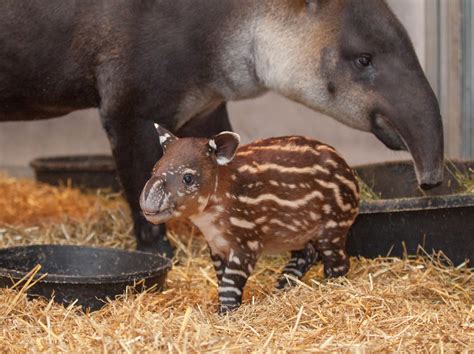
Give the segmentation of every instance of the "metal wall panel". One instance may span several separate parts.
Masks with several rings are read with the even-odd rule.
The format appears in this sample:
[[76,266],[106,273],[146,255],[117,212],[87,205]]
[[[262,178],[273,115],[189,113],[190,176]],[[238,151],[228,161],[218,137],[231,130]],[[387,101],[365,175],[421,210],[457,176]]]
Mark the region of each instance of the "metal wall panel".
[[464,158],[474,158],[474,47],[473,43],[474,37],[474,5],[472,0],[463,0],[463,6],[462,10],[463,16],[462,26],[463,38],[463,53],[462,57],[463,67],[462,83],[463,87],[463,108],[462,131],[462,154]]

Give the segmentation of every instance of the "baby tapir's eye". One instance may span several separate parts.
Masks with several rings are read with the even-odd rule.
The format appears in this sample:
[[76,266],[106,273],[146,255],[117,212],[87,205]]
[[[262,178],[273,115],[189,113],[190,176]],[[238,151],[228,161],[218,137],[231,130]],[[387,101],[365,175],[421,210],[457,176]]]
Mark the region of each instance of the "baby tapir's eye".
[[194,175],[189,173],[187,173],[183,175],[183,183],[188,186],[193,185],[195,181]]

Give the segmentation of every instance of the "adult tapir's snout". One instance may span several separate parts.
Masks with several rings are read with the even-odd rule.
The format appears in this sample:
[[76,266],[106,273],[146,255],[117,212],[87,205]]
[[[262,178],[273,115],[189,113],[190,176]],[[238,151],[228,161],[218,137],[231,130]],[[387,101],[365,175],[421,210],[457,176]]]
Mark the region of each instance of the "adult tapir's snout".
[[424,73],[409,37],[403,26],[383,1],[371,0],[350,1],[353,7],[346,12],[343,22],[346,30],[341,33],[342,55],[356,51],[354,66],[351,76],[365,95],[370,118],[370,129],[387,147],[398,150],[408,150],[413,157],[417,179],[420,187],[427,189],[439,185],[443,179],[444,138],[442,121],[438,101]]
[[444,167],[443,163],[444,149],[443,126],[438,102],[431,88],[420,67],[414,71],[402,69],[387,72],[387,78],[382,83],[378,90],[378,100],[371,115],[371,131],[386,145],[393,150],[408,150],[413,157],[417,179],[421,188],[428,189],[439,185],[443,180],[443,173]]

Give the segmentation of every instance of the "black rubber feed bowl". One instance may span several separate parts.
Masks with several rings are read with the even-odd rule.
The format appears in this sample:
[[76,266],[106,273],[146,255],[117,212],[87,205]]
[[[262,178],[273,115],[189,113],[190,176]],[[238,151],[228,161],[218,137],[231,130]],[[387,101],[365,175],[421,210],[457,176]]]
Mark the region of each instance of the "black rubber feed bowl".
[[370,258],[389,255],[400,257],[406,252],[409,256],[417,254],[420,245],[428,253],[442,251],[456,266],[468,260],[471,267],[474,260],[474,194],[466,192],[459,182],[458,173],[472,180],[474,176],[474,161],[457,161],[446,164],[444,181],[442,185],[429,191],[422,191],[418,187],[412,161],[398,161],[354,167],[357,174],[381,199],[361,201],[360,213],[350,231],[347,242],[347,247],[350,254],[355,256],[359,255]]
[[49,157],[35,159],[30,164],[35,172],[36,179],[40,182],[46,183],[52,185],[64,185],[68,183],[75,187],[86,189],[109,189],[116,191],[120,191],[120,184],[117,177],[115,163],[111,155],[77,155],[75,156]]
[[123,294],[127,286],[135,285],[138,292],[156,285],[156,290],[162,290],[167,273],[171,266],[171,261],[158,255],[135,251],[77,246],[49,245],[38,245],[0,249],[0,287],[9,287],[21,279],[39,263],[42,267],[35,277],[37,278],[46,273],[46,277],[28,290],[28,295],[32,297],[39,296],[49,299],[53,295],[56,302],[67,305],[77,300],[77,304],[82,305],[83,309],[97,310],[106,304],[107,299],[113,299],[118,295]]

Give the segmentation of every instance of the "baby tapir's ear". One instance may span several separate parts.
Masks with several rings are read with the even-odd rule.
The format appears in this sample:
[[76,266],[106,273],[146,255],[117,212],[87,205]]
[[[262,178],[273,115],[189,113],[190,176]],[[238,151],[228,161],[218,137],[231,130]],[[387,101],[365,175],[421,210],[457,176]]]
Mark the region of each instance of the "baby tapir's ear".
[[157,131],[159,136],[159,140],[163,151],[165,151],[168,145],[173,141],[177,140],[178,138],[170,132],[161,126],[155,123],[155,127]]
[[232,161],[236,153],[238,147],[240,143],[240,137],[237,133],[225,131],[213,137],[209,140],[209,144],[210,148],[214,151],[216,158],[217,163],[220,165],[225,165]]

